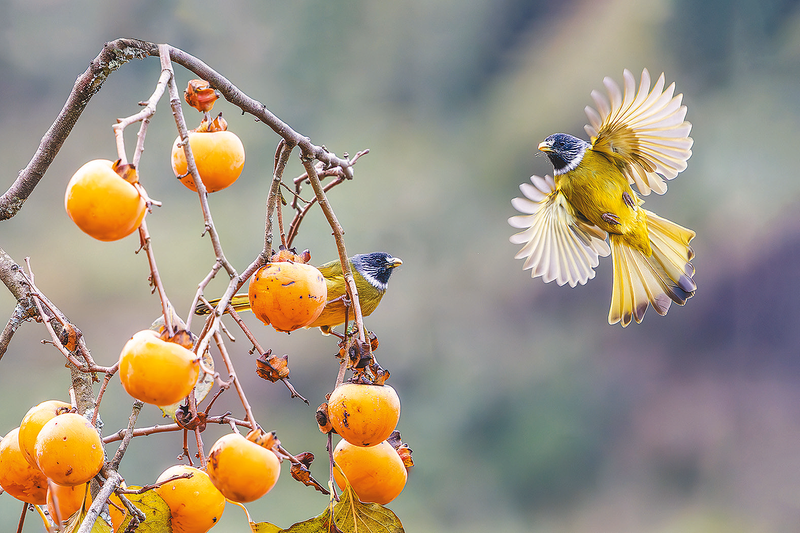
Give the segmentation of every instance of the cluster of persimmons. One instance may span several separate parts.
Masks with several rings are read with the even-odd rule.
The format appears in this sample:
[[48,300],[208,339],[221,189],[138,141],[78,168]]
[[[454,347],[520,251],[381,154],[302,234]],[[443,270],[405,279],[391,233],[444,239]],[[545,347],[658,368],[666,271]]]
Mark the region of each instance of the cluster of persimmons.
[[[8,495],[36,506],[45,506],[55,527],[91,504],[90,483],[106,464],[103,443],[93,420],[77,413],[74,404],[49,399],[31,408],[16,427],[0,440],[0,486]],[[349,485],[361,501],[385,504],[396,498],[405,486],[411,453],[395,434],[400,414],[400,401],[394,388],[382,384],[342,383],[330,394],[326,405],[327,420],[319,428],[326,433],[337,432],[342,438],[331,454],[337,466],[332,475],[342,490]],[[170,508],[172,533],[203,533],[217,524],[227,502],[250,502],[262,497],[276,485],[284,458],[274,434],[253,428],[246,436],[234,431],[216,440],[207,455],[204,469],[182,464],[168,466],[156,481],[154,490]],[[172,406],[184,401],[208,372],[197,352],[197,337],[187,330],[168,333],[165,327],[155,327],[134,333],[121,349],[117,370],[124,389],[134,399],[156,406]],[[66,212],[82,231],[101,241],[119,240],[138,229],[150,204],[134,166],[100,159],[83,164],[68,183],[65,199]],[[283,250],[251,278],[249,290],[250,306],[258,318],[282,332],[309,326],[319,316],[326,304],[326,282],[321,273],[301,257]],[[244,166],[244,148],[240,139],[228,129],[221,115],[213,119],[208,115],[215,97],[208,85],[194,80],[187,91],[187,101],[205,115],[199,127],[189,133],[189,141],[199,175],[208,193],[223,190],[237,180]],[[179,137],[172,148],[171,163],[175,175],[188,189],[196,190]],[[128,512],[117,495],[111,495],[108,508],[114,531],[124,531]]]

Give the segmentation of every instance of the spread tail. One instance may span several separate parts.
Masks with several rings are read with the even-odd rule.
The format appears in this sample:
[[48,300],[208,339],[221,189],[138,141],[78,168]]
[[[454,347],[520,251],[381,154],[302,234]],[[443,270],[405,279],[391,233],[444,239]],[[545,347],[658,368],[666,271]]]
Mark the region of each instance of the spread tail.
[[[237,294],[232,297],[230,304],[237,312],[250,310],[249,294]],[[206,315],[211,313],[211,311],[204,302],[199,301],[195,308],[195,314],[200,315]],[[213,308],[217,306],[220,301],[220,298],[209,300],[209,303]]]
[[645,211],[652,254],[648,257],[639,250],[628,246],[624,241],[624,236],[612,234],[610,238],[613,266],[613,289],[611,306],[608,319],[610,324],[621,322],[624,328],[634,319],[638,324],[642,320],[649,304],[662,316],[666,314],[672,302],[682,306],[696,292],[696,284],[692,278],[695,272],[691,261],[695,255],[688,243],[696,236],[693,231],[660,217],[649,211]]

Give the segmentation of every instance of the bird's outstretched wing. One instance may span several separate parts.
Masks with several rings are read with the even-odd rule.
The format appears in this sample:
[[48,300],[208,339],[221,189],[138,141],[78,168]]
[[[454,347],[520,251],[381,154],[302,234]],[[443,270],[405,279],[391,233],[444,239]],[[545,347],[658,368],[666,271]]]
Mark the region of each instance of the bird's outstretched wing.
[[687,111],[686,106],[681,104],[683,95],[673,96],[675,87],[674,83],[664,90],[665,80],[663,72],[650,91],[650,73],[644,68],[638,91],[633,75],[627,69],[623,71],[624,91],[609,77],[604,78],[604,84],[609,96],[609,100],[598,91],[592,91],[591,95],[598,109],[589,106],[585,109],[590,122],[585,128],[591,139],[593,150],[621,158],[627,163],[625,173],[630,183],[635,183],[641,195],[648,195],[651,190],[659,194],[666,192],[667,187],[664,179],[670,180],[686,168],[693,141],[689,136],[691,124],[684,120]]
[[524,269],[532,269],[532,277],[541,276],[545,282],[556,281],[558,285],[568,284],[573,287],[578,283],[584,284],[595,276],[594,268],[598,265],[598,257],[609,255],[610,249],[605,240],[607,236],[606,232],[582,219],[570,206],[561,192],[556,190],[553,178],[549,176],[542,177],[534,175],[531,179],[532,184],[524,183],[519,186],[525,198],[513,198],[512,205],[523,214],[509,218],[509,225],[524,230],[510,237],[511,243],[524,245],[514,258],[525,258]]

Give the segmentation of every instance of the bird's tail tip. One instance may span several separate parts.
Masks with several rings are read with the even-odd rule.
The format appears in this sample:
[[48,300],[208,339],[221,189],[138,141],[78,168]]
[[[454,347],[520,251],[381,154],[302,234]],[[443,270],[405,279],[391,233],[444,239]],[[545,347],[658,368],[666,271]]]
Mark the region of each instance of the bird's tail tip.
[[696,234],[692,231],[647,211],[648,228],[652,253],[649,257],[642,252],[626,245],[619,236],[612,235],[610,239],[614,266],[612,300],[608,318],[610,324],[621,323],[624,328],[633,320],[640,324],[648,307],[652,306],[659,315],[665,315],[673,302],[682,306],[693,296],[697,288],[694,278],[695,269],[691,262],[694,256],[694,252],[689,244]]
[[[193,312],[197,315],[208,315],[214,310],[221,300],[219,297],[214,299],[208,300],[208,304],[204,301],[198,301]],[[249,294],[235,294],[231,300],[230,305],[237,311],[245,311],[250,309]]]

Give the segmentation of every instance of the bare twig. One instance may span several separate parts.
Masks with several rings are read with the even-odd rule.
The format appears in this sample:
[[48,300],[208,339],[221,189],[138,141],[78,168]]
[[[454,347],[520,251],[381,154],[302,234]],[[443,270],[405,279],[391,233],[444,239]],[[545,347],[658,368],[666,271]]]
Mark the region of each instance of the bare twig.
[[194,432],[197,446],[198,450],[198,456],[201,462],[201,469],[204,470],[206,469],[207,461],[201,436],[201,432],[200,428],[195,428]]
[[[301,209],[298,204],[298,199],[301,199],[300,195],[302,183],[309,180],[307,172],[294,179],[295,189],[291,206],[296,212],[289,229],[286,246],[291,247],[300,225],[303,219],[317,201],[316,196],[306,203]],[[334,187],[348,179],[340,167],[337,167],[317,172],[320,181],[326,177],[335,177],[335,179],[324,186],[324,192],[328,192]],[[368,148],[357,153],[350,161],[350,165],[355,165],[359,158],[369,153]]]
[[176,474],[162,481],[142,486],[135,489],[128,488],[122,489],[115,491],[119,494],[142,494],[160,487],[168,483],[181,479],[188,479],[194,476],[194,472],[187,472],[182,474]]
[[175,332],[173,321],[172,307],[168,298],[159,273],[152,241],[148,230],[145,216],[139,227],[140,249],[144,250],[147,258],[150,271],[150,282],[153,288],[158,294],[162,309],[162,313],[164,317],[164,324],[168,335],[172,336]]
[[119,368],[119,360],[115,365],[111,367],[111,372],[106,373],[102,384],[98,393],[97,398],[95,402],[95,409],[91,421],[92,425],[96,424],[100,404],[107,388],[108,384],[113,376]]
[[[260,354],[266,353],[260,345],[255,337],[236,311],[230,306],[229,307],[228,312],[241,329],[250,342],[252,343],[255,350]],[[306,398],[299,394],[287,378],[281,378],[281,379],[289,390],[292,398],[298,398],[308,405],[309,403]]]
[[215,261],[215,262],[210,271],[203,280],[199,284],[195,296],[192,301],[188,317],[186,321],[187,329],[191,331],[191,325],[192,319],[195,315],[194,310],[198,303],[201,299],[204,291],[207,286],[215,276],[222,266],[221,261]]
[[[65,332],[68,327],[77,330],[67,320],[38,289],[33,280],[33,274],[27,257],[29,273],[26,278],[30,293],[34,300],[38,314],[51,336],[53,343],[72,365],[82,372],[109,373],[113,373],[117,370],[113,367],[104,367],[96,365],[90,355],[88,349],[81,345],[82,341],[82,335],[75,339],[74,351],[79,351],[84,359],[84,364],[77,360],[64,345],[52,324],[54,317]],[[45,305],[50,313],[45,313],[44,309]]]
[[[305,204],[302,209],[298,209],[290,225],[289,231],[286,239],[287,243],[286,244],[287,248],[292,246],[294,239],[298,233],[299,227],[307,213],[308,213],[317,202],[316,195],[312,200]],[[341,177],[337,177],[337,178],[324,186],[324,192],[327,192],[334,187],[345,180]]]
[[[181,431],[185,429],[176,423],[165,425],[157,425],[145,428],[139,428],[133,429],[130,433],[131,437],[136,437],[147,436],[159,433]],[[251,427],[250,422],[244,420],[233,418],[228,414],[219,416],[207,417],[206,423],[227,424],[233,424],[237,426]],[[107,444],[124,439],[129,431],[123,428],[116,432],[103,438],[103,443]]]
[[151,118],[155,114],[157,104],[160,99],[166,90],[169,80],[173,74],[172,70],[163,68],[155,89],[153,93],[147,101],[145,107],[137,113],[126,118],[118,119],[117,124],[111,127],[114,131],[116,141],[118,157],[123,165],[128,162],[125,151],[124,138],[124,129],[128,126],[137,122],[142,122],[137,138],[137,143],[132,161],[135,168],[138,168],[138,164],[143,151],[147,128]]
[[[302,153],[307,156],[322,162],[326,168],[341,167],[347,179],[352,179],[353,173],[350,160],[344,158],[340,158],[322,146],[314,145],[309,138],[297,132],[267,109],[264,104],[248,96],[226,78],[195,57],[179,49],[169,46],[169,53],[172,61],[183,66],[211,84],[227,101],[238,107],[243,111],[254,116],[269,127],[284,140],[289,147],[299,147]],[[156,52],[150,47],[149,53]]]
[[126,430],[120,430],[125,432],[121,443],[112,459],[109,463],[109,467],[115,470],[118,469],[122,459],[131,440],[134,435],[134,427],[142,408],[144,404],[139,400],[135,400],[133,404],[131,413]]
[[249,422],[250,429],[256,429],[258,425],[253,415],[252,410],[237,375],[222,338],[219,332],[214,332],[214,338],[227,370],[230,379],[232,379],[234,386],[239,396],[241,402],[245,410],[246,415],[245,419]]
[[[14,217],[45,173],[93,95],[98,91],[110,74],[132,59],[143,59],[148,56],[161,56],[162,60],[173,61],[183,66],[209,82],[227,101],[254,116],[273,130],[291,147],[299,147],[304,156],[321,161],[326,169],[340,166],[346,179],[353,178],[352,161],[337,156],[322,146],[315,145],[306,137],[297,132],[266,108],[264,104],[248,96],[223,76],[195,57],[177,48],[134,39],[118,39],[105,44],[100,54],[92,61],[87,69],[77,80],[61,112],[41,141],[37,152],[9,189],[0,198],[0,220]],[[187,137],[181,135],[182,141]]]
[[146,520],[146,514],[133,504],[127,496],[127,494],[132,492],[127,489],[118,488],[115,492],[118,497],[124,506],[124,509],[116,505],[112,500],[108,499],[108,505],[116,508],[120,510],[120,512],[127,513],[131,516],[131,520],[126,531],[136,531],[130,526],[138,527],[138,525]]
[[[198,195],[205,223],[205,230],[210,236],[215,255],[227,272],[233,278],[237,275],[235,269],[225,258],[219,237],[214,225],[207,199],[207,191],[198,172],[188,138],[188,130],[182,110],[180,95],[174,76],[170,77],[168,86],[169,90],[170,103],[187,162],[187,171],[192,175]],[[173,48],[166,45],[159,45],[158,49],[160,54],[162,69],[172,71],[171,61]]]
[[317,175],[317,172],[312,160],[306,157],[300,157],[307,174],[309,181],[314,191],[318,202],[332,230],[337,247],[342,268],[343,275],[346,285],[346,293],[354,309],[355,319],[358,329],[358,336],[362,341],[366,342],[365,330],[357,290],[348,258],[343,236],[344,232],[335,215]]
[[0,335],[0,361],[6,352],[16,330],[26,321],[36,316],[31,308],[26,308],[19,304],[17,304],[5,327]]
[[110,496],[119,486],[122,481],[121,477],[117,472],[112,470],[109,474],[98,493],[94,498],[92,503],[86,514],[85,518],[76,533],[90,533],[105,504]]

